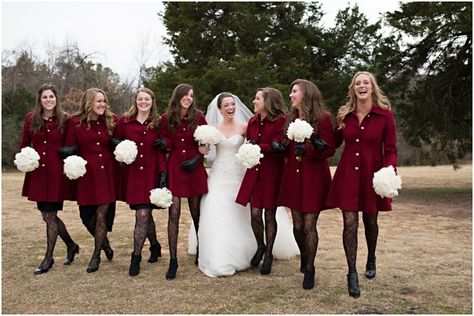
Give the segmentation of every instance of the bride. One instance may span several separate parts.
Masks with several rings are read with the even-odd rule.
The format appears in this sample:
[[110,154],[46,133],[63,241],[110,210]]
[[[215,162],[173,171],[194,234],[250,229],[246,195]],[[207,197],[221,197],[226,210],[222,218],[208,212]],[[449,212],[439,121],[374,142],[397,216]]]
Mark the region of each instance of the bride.
[[[233,275],[237,271],[248,269],[252,258],[257,248],[257,244],[251,226],[250,209],[234,202],[245,173],[245,168],[237,160],[235,155],[245,139],[246,123],[252,115],[251,111],[243,104],[237,96],[225,92],[216,96],[208,107],[206,117],[207,124],[214,125],[222,135],[222,140],[207,156],[208,162],[213,161],[212,166],[208,179],[208,194],[203,195],[200,208],[201,212],[199,224],[199,268],[205,275],[212,277]],[[278,229],[273,252],[276,259],[289,259],[299,254],[298,248],[292,232],[292,225],[284,208],[278,208],[277,215]],[[194,226],[190,225],[188,244],[188,253],[196,254],[197,242]]]

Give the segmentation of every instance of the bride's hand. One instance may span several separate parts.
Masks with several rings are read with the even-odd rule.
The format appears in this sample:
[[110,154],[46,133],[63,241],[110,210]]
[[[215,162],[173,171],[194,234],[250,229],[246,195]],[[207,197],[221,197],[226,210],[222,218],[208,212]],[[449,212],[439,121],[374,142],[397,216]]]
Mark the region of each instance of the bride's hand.
[[205,145],[203,146],[199,146],[199,148],[198,149],[201,154],[206,155],[208,154],[210,150],[209,146]]

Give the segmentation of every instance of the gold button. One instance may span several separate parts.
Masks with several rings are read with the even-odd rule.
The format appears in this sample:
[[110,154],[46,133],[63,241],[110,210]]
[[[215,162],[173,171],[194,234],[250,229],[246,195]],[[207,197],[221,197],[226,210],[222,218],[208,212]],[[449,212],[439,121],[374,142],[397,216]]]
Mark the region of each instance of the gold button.
[[184,138],[180,140],[182,141],[183,142],[184,142]]
[[254,170],[258,171],[260,169],[257,168]]
[[47,132],[50,132],[49,128],[48,130],[47,128]]
[[141,141],[140,146],[143,146],[143,143]]
[[260,132],[258,136],[261,136],[261,134]]
[[97,125],[99,125],[99,122],[97,120]]
[[105,166],[101,165],[101,169],[104,169],[104,167]]
[[140,158],[144,157],[143,156],[143,154],[140,154]]
[[95,143],[98,145],[100,145],[100,142]]
[[184,131],[187,129],[183,128],[183,132]]
[[140,170],[143,170],[143,166],[140,166]]
[[49,121],[52,121],[51,117],[50,119],[49,117]]
[[144,131],[143,134],[146,134],[146,131]]
[[362,125],[361,130],[364,130],[366,128],[363,126]]
[[98,134],[100,135],[101,133],[99,130]]
[[261,125],[263,125],[263,122],[261,122]]
[[187,151],[185,150],[181,151],[184,153]]
[[42,143],[46,144],[48,142],[46,140]]
[[42,167],[45,167],[45,164],[42,164]]
[[99,157],[102,157],[102,155],[103,154],[99,153]]
[[353,169],[358,170],[359,170],[359,166],[358,168],[357,166]]
[[357,142],[359,142],[359,139],[354,140]]
[[43,155],[46,155],[46,152],[43,152]]
[[296,171],[298,174],[300,170],[298,169]]
[[359,153],[358,152],[354,155],[359,156]]
[[372,116],[369,114],[366,116],[370,118]]

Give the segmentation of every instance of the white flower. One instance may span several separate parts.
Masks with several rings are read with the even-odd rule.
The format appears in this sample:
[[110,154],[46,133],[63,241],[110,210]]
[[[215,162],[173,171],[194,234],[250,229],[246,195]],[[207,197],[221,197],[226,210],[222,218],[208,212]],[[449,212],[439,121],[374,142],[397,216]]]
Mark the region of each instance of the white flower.
[[260,163],[260,159],[264,157],[264,156],[261,152],[261,148],[257,145],[247,143],[240,146],[240,147],[236,156],[241,164],[247,168],[251,168]]
[[373,186],[375,191],[379,196],[384,197],[392,198],[393,197],[398,196],[398,189],[401,189],[402,181],[400,176],[396,175],[395,171],[392,165],[388,167],[382,168],[378,171],[374,173],[373,182]]
[[86,167],[87,161],[85,160],[81,157],[76,155],[72,155],[64,159],[64,172],[66,175],[70,180],[74,180],[78,178],[83,176],[86,172]]
[[115,159],[120,162],[125,162],[123,163],[129,164],[133,163],[138,153],[137,147],[135,142],[127,139],[122,141],[116,146],[115,152],[114,150]]
[[36,150],[28,146],[27,146],[23,148],[22,148],[20,152],[15,155],[15,158],[14,163],[19,171],[24,172],[29,172],[34,170],[39,167],[39,161],[40,157]]
[[171,206],[172,204],[172,195],[171,191],[166,188],[158,188],[150,190],[150,202],[161,208],[167,208]]
[[196,128],[194,135],[195,140],[202,144],[209,144],[214,145],[218,144],[221,140],[222,137],[220,132],[217,129],[217,128],[211,125],[201,125]]
[[293,140],[297,142],[304,142],[306,138],[310,138],[314,130],[312,126],[304,120],[296,119],[294,122],[290,123],[290,124],[287,131],[287,135],[290,140]]

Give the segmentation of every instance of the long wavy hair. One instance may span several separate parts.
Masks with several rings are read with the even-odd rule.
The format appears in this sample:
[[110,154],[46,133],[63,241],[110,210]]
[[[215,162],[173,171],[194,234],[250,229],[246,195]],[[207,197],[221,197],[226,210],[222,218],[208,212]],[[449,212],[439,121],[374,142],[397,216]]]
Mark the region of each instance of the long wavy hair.
[[57,118],[58,129],[63,133],[65,123],[67,118],[65,113],[62,108],[61,104],[59,100],[56,88],[52,85],[48,84],[44,84],[38,91],[36,100],[36,104],[33,110],[33,114],[31,124],[31,130],[35,133],[42,129],[46,127],[45,123],[43,119],[43,114],[44,110],[41,101],[42,95],[44,91],[51,90],[55,96],[56,100],[56,105],[53,111],[53,115]]
[[391,109],[391,105],[389,99],[385,96],[380,88],[377,83],[374,75],[367,71],[359,71],[353,76],[351,83],[348,87],[348,93],[349,101],[344,105],[339,108],[336,120],[338,125],[337,129],[342,129],[345,125],[343,121],[347,114],[353,111],[357,104],[357,99],[354,87],[355,87],[356,78],[360,75],[367,75],[370,79],[372,87],[372,102],[376,105],[384,109]]
[[149,129],[154,129],[158,127],[159,121],[161,117],[158,113],[155,95],[152,90],[147,88],[143,87],[136,90],[133,95],[134,103],[124,115],[127,122],[131,118],[135,117],[138,113],[137,98],[139,93],[142,92],[148,94],[152,100],[152,104],[148,118],[150,122],[147,127]]
[[325,106],[323,97],[320,91],[316,85],[312,82],[307,80],[301,79],[295,79],[291,84],[291,89],[295,85],[299,86],[301,90],[302,98],[300,109],[301,113],[294,106],[290,111],[285,126],[285,132],[288,128],[290,123],[301,114],[302,118],[310,124],[314,129],[314,134],[317,134],[317,128],[318,124],[322,121],[324,115],[327,111]]
[[264,101],[264,107],[270,120],[275,120],[279,116],[286,114],[285,109],[285,104],[283,96],[280,90],[274,88],[268,87],[263,88],[259,88],[255,91],[257,92],[261,91]]
[[104,96],[105,100],[107,106],[103,115],[104,116],[106,125],[109,135],[113,135],[112,134],[115,124],[113,114],[110,109],[109,102],[107,96],[103,90],[98,88],[90,88],[85,91],[81,97],[79,111],[74,114],[79,117],[80,120],[79,124],[85,123],[89,129],[91,120],[92,122],[92,117],[93,113],[92,108],[96,94],[100,93]]
[[[180,122],[180,114],[181,108],[180,101],[183,97],[187,95],[190,90],[194,90],[190,84],[182,83],[177,86],[174,90],[172,95],[169,101],[168,106],[166,113],[168,114],[168,124],[171,128],[174,133],[179,126]],[[198,115],[202,115],[202,112],[197,109],[196,104],[196,99],[194,96],[193,101],[187,111],[188,121],[189,126],[191,129],[195,127]]]

